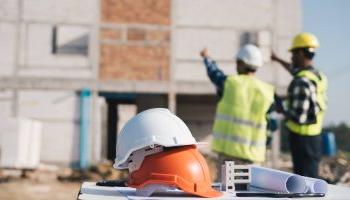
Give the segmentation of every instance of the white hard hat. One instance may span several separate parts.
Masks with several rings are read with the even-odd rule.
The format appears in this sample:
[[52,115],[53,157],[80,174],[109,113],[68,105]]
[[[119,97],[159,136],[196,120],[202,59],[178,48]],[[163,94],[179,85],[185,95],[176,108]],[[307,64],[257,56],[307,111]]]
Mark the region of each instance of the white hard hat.
[[250,44],[246,44],[248,45],[244,45],[239,51],[236,57],[237,60],[241,60],[242,61],[246,64],[253,67],[261,67],[263,63],[262,58],[261,52],[257,46]]
[[154,108],[141,112],[129,120],[118,135],[116,151],[116,155],[114,167],[120,169],[128,168],[128,163],[125,163],[133,152],[148,147],[153,148],[158,145],[169,147],[198,144],[186,125],[182,120],[165,108]]

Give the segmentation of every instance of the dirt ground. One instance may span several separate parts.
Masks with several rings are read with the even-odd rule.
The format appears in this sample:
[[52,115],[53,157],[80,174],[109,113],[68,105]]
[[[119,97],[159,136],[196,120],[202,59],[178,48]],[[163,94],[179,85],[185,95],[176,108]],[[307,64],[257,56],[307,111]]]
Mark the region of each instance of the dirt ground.
[[19,179],[20,180],[9,181],[11,182],[0,183],[0,199],[3,200],[50,200],[71,200],[76,199],[78,194],[79,190],[81,184],[76,182],[72,183],[68,182],[61,182],[55,181],[47,183],[39,183],[31,180]]
[[[65,200],[76,199],[82,182],[87,181],[110,180],[116,180],[128,178],[127,172],[113,169],[111,162],[107,161],[99,164],[85,171],[74,170],[70,168],[61,168],[45,165],[34,171],[8,170],[0,169],[0,200],[49,200]],[[320,164],[320,173],[321,177],[330,183],[350,186],[350,155],[340,152],[336,156],[330,158],[325,157]],[[280,165],[279,169],[285,171],[291,172],[292,166],[291,159],[289,154],[282,154],[279,164]],[[211,172],[212,180],[215,180],[216,171],[215,167],[216,159],[206,156],[206,159]]]
[[60,167],[52,165],[41,164],[38,168],[33,170],[9,169],[0,169],[0,200],[66,200],[77,199],[77,198],[81,184],[85,181],[112,180],[125,179],[127,175],[126,171],[116,170],[112,167],[112,162],[106,161],[83,171],[66,167]]

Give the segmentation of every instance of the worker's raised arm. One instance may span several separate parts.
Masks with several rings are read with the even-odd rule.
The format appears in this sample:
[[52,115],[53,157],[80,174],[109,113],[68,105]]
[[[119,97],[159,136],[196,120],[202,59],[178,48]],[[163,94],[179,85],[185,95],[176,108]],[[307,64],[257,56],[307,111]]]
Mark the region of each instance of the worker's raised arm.
[[271,55],[271,60],[275,61],[281,64],[288,72],[292,73],[292,67],[291,63],[290,63],[286,61],[285,61],[277,56],[273,51]]
[[205,64],[208,76],[210,79],[212,83],[214,83],[219,94],[221,96],[222,93],[224,88],[224,83],[227,77],[227,75],[225,75],[223,71],[218,68],[216,62],[214,61],[209,57],[207,49],[203,49],[200,53],[201,57],[203,58],[204,64]]

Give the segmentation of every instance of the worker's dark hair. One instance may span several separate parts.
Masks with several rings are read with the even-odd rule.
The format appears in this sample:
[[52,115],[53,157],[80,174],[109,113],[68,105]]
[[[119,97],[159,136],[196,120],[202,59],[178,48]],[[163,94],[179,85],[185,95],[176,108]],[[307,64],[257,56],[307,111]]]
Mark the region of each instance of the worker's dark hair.
[[239,59],[237,61],[238,63],[242,63],[244,66],[243,71],[244,69],[244,73],[249,73],[254,72],[252,73],[256,72],[257,68],[257,67],[252,66],[248,65],[243,61]]
[[256,72],[257,68],[255,67],[246,65],[244,70],[249,73],[250,72]]

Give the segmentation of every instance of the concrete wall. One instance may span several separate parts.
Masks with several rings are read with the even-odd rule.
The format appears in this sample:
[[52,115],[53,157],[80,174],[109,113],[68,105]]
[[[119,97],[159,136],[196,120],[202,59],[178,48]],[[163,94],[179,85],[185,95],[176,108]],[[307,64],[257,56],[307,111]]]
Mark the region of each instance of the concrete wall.
[[[177,90],[187,92],[187,94],[198,93],[207,94],[202,96],[178,96],[177,113],[187,123],[198,140],[209,140],[216,101],[213,87],[206,75],[205,69],[198,54],[202,48],[208,47],[210,53],[224,71],[229,74],[234,73],[234,57],[242,43],[242,36],[247,33],[254,35],[258,45],[262,48],[265,60],[264,67],[259,70],[258,76],[278,86],[281,95],[291,78],[286,72],[268,59],[272,49],[285,58],[290,58],[287,51],[293,35],[301,30],[301,9],[300,0],[261,0],[223,0],[219,3],[213,0],[132,0],[101,0],[101,8],[98,4],[98,0],[0,0],[0,78],[6,77],[13,81],[29,78],[60,80],[68,84],[81,79],[90,81],[95,78],[104,83],[109,83],[109,91],[123,86],[112,81],[128,80],[130,92],[136,92],[135,81],[155,81],[158,86],[168,88],[168,84],[160,85],[174,79],[178,83]],[[15,115],[37,119],[44,122],[42,144],[42,161],[68,164],[78,160],[79,130],[78,119],[79,107],[76,89],[62,89],[50,90],[33,87],[29,84],[25,88],[21,85],[0,91],[0,114],[6,116]],[[139,111],[152,107],[168,107],[167,90],[160,94],[140,95],[135,103]],[[93,159],[98,160],[103,149],[102,142],[98,145],[100,125],[92,126],[93,133],[91,140]],[[97,13],[101,11],[100,38],[93,34],[93,24],[98,18]],[[93,64],[97,59],[93,54],[93,50],[97,50],[100,58],[100,70],[93,70]],[[52,53],[53,35],[56,26],[58,52]],[[94,97],[95,112],[100,112],[100,101]],[[93,123],[101,123],[103,116],[92,118]],[[153,89],[143,84],[142,93]],[[100,42],[100,50],[95,45]],[[84,49],[84,45],[90,47]]]
[[245,1],[247,0],[235,0],[237,1],[224,0],[219,3],[215,3],[211,0],[195,0],[191,1],[181,0],[175,0],[171,11],[175,12],[173,22],[175,25],[173,45],[175,50],[172,54],[175,64],[174,76],[177,81],[209,82],[199,54],[200,49],[207,47],[212,58],[218,62],[219,67],[229,74],[235,73],[235,68],[234,57],[242,44],[242,37],[244,33],[256,34],[256,43],[262,50],[264,58],[264,65],[258,73],[260,78],[282,88],[288,84],[290,78],[284,71],[279,69],[275,64],[271,63],[269,58],[272,50],[285,57],[287,54],[287,50],[293,36],[301,30],[301,9],[299,0],[286,1],[276,0],[261,1],[257,0]]
[[[95,21],[96,5],[97,0],[79,0],[73,1],[65,0],[61,1],[49,0],[29,0],[21,1],[17,0],[11,1],[1,0],[0,19],[0,54],[1,52],[0,64],[3,66],[0,71],[0,76],[10,76],[14,74],[21,76],[35,76],[74,78],[87,78],[92,77],[91,64],[89,54],[84,55],[67,53],[52,53],[52,34],[54,25],[58,27],[58,33],[57,37],[58,45],[66,46],[79,43],[89,45],[88,39],[91,31],[91,24]],[[17,25],[15,21],[20,21],[21,23]]]
[[[58,1],[54,0],[0,0],[0,77],[11,77],[10,81],[26,77],[49,78],[64,78],[68,80],[93,78],[92,60],[89,48],[84,46],[92,46],[90,41],[92,25],[96,20],[97,6],[97,0],[77,0],[73,1],[67,0]],[[79,97],[74,90],[65,90],[51,91],[32,88],[28,90],[24,90],[20,87],[0,91],[0,110],[2,116],[19,116],[37,119],[43,122],[41,161],[66,164],[78,161],[79,133]],[[52,52],[54,27],[56,27],[56,42],[57,52]]]
[[15,38],[16,34],[16,27],[13,23],[0,22],[0,63],[1,67],[0,72],[0,76],[10,76],[14,73],[15,53],[16,47],[15,49],[16,42]]
[[29,90],[27,91],[20,91],[18,98],[19,103],[18,106],[18,116],[26,117],[36,119],[43,123],[42,142],[41,157],[41,161],[45,162],[64,163],[68,163],[78,161],[79,155],[79,96],[75,92],[69,91],[51,91]]
[[0,115],[3,116],[12,116],[13,112],[13,108],[14,100],[13,102],[14,92],[11,90],[1,90],[0,93]]
[[[275,9],[274,29],[275,33],[273,38],[274,40],[274,48],[275,52],[285,59],[290,60],[291,55],[287,50],[289,49],[291,44],[292,40],[296,33],[300,32],[302,29],[302,6],[299,0],[286,1],[280,0],[274,1]],[[292,77],[283,69],[280,66],[276,67],[277,63],[273,63],[273,67],[274,65],[276,70],[276,84],[281,85],[280,89],[277,92],[280,94],[285,94],[286,90],[285,89],[291,80]]]
[[[177,98],[177,114],[187,125],[196,139],[197,141],[210,143],[212,136],[212,127],[215,115],[216,101],[217,103],[218,98],[214,96],[210,95],[179,95]],[[205,146],[201,150],[207,153],[210,152],[210,144],[209,146]]]
[[67,0],[62,0],[58,1],[52,0],[24,0],[23,3],[23,16],[24,20],[52,20],[57,22],[78,23],[90,23],[94,21],[94,14],[96,10],[96,0],[73,0],[75,1]]
[[7,20],[15,20],[17,18],[18,12],[18,0],[0,0],[1,7],[0,8],[0,19]]

